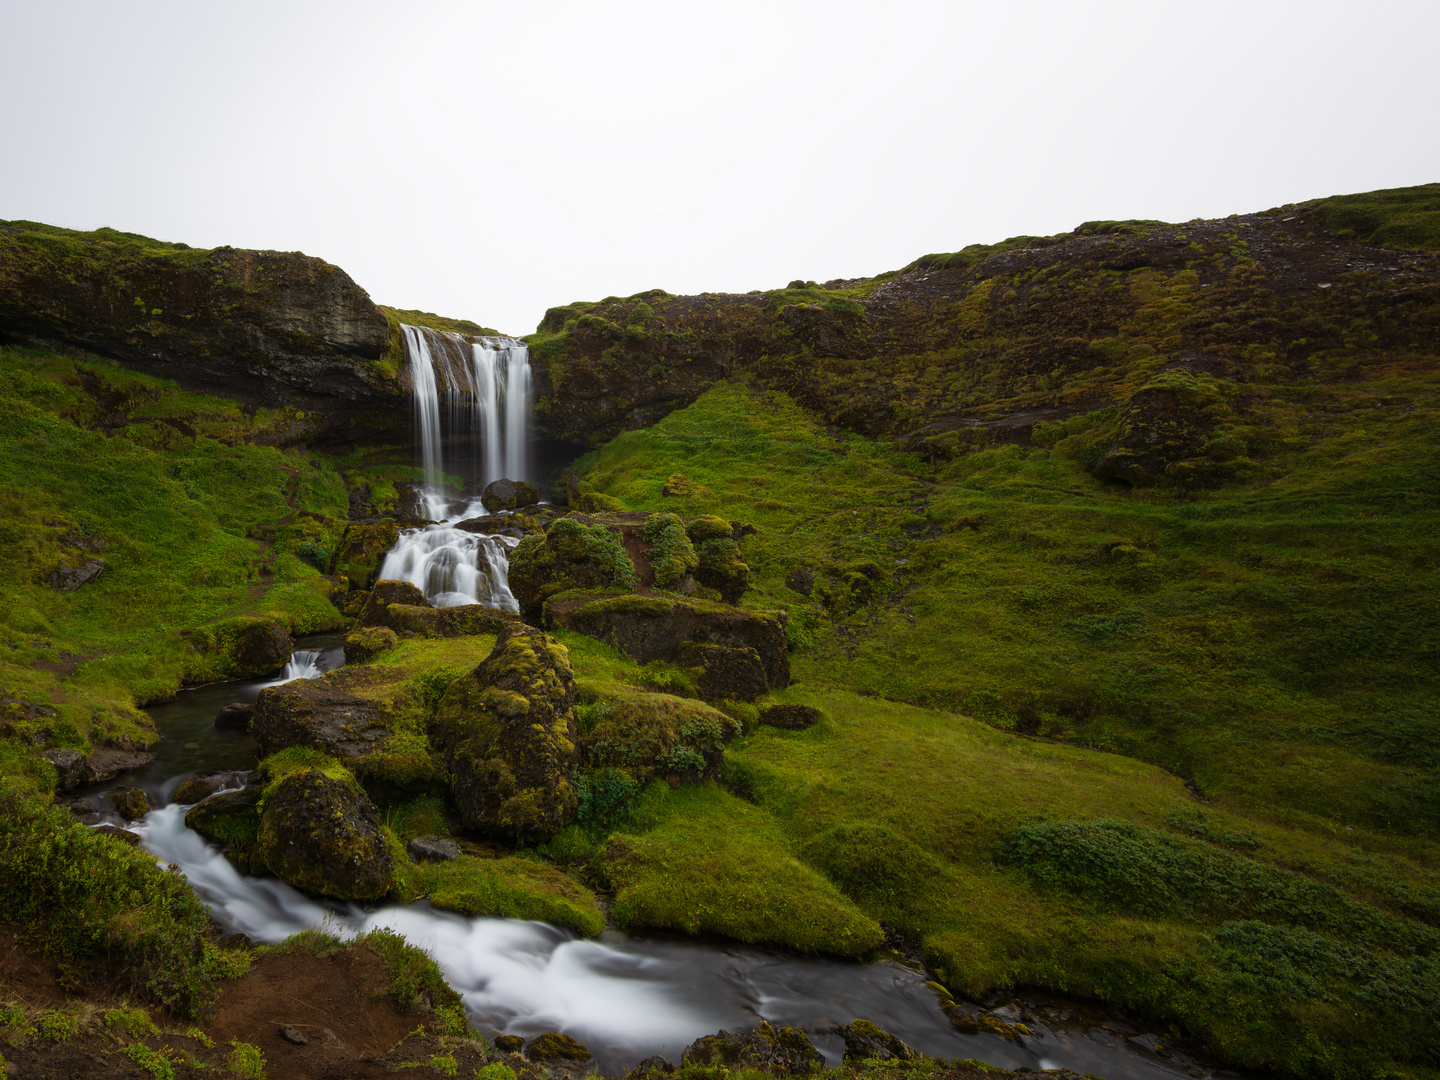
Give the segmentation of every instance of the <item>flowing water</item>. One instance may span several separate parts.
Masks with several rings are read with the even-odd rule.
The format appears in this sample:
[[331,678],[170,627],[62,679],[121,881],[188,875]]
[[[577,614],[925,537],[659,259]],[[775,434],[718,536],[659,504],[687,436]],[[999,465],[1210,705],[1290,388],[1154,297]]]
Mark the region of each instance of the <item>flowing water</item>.
[[[252,769],[257,748],[247,733],[214,729],[213,717],[231,701],[252,701],[274,680],[224,684],[191,690],[149,710],[163,734],[156,762],[121,781],[146,788],[155,809],[138,824],[145,846],[162,861],[179,866],[225,928],[270,943],[296,931],[323,925],[344,935],[387,926],[435,954],[448,980],[462,995],[474,1025],[485,1035],[566,1031],[588,1046],[602,1072],[616,1076],[638,1060],[659,1052],[676,1062],[684,1047],[703,1034],[751,1028],[761,1019],[804,1029],[833,1066],[844,1050],[833,1026],[864,1016],[927,1054],[976,1059],[1012,1068],[1066,1067],[1115,1080],[1172,1080],[1179,1076],[1216,1076],[1187,1058],[1158,1059],[1122,1036],[1066,1015],[1066,1010],[1031,1002],[1023,1011],[1033,1035],[1020,1047],[993,1035],[964,1035],[952,1030],[918,967],[899,960],[865,964],[794,955],[766,949],[664,936],[635,937],[611,930],[593,941],[539,922],[463,917],[424,904],[371,907],[312,899],[280,881],[242,876],[215,849],[183,825],[184,806],[168,803],[169,795],[190,772]],[[343,663],[339,634],[303,641],[288,669],[316,676]]]

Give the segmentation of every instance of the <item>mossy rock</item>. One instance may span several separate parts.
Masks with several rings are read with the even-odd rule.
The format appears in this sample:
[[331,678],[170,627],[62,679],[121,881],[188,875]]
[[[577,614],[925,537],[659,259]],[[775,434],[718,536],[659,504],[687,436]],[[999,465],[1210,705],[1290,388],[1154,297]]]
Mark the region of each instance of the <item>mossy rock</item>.
[[135,821],[147,814],[150,808],[145,793],[138,788],[130,787],[117,787],[109,790],[106,794],[111,801],[113,807],[118,814],[127,821]]
[[734,605],[749,588],[750,568],[741,557],[736,535],[741,528],[720,517],[706,516],[685,520],[685,529],[698,558],[698,565],[694,573],[695,578],[701,585],[717,590],[722,601]]
[[808,705],[789,703],[778,703],[764,706],[758,711],[757,724],[788,730],[804,730],[814,726],[823,719],[823,713],[817,708]]
[[391,605],[427,608],[432,607],[421,590],[410,582],[386,579],[374,583],[357,618],[356,627],[390,626],[389,609]]
[[767,692],[768,688],[765,666],[756,650],[748,646],[732,646],[695,642],[684,642],[677,650],[676,662],[679,666],[699,670],[696,685],[702,697],[710,701],[731,700],[753,702]]
[[578,757],[574,679],[566,649],[538,629],[516,623],[501,630],[492,654],[473,671],[452,682],[439,703],[434,734],[453,777],[452,791],[464,825],[514,839],[546,839],[573,820],[577,806],[574,780]]
[[287,626],[277,620],[255,617],[237,617],[218,623],[186,631],[182,636],[198,656],[191,677],[198,682],[261,677],[275,674],[289,661],[294,645]]
[[261,690],[252,715],[251,731],[266,756],[290,747],[303,747],[321,751],[353,767],[363,757],[383,752],[392,739],[392,719],[389,708],[381,702],[351,693],[346,686],[367,678],[363,673],[346,667],[316,679],[296,680]]
[[583,1063],[591,1059],[591,1054],[585,1046],[570,1036],[555,1031],[534,1037],[525,1045],[524,1054],[529,1060],[539,1063],[564,1063],[568,1062]]
[[503,629],[521,622],[518,615],[486,605],[475,604],[436,608],[394,603],[388,607],[389,625],[398,633],[410,633],[429,638],[445,638],[499,633]]
[[540,494],[538,489],[528,482],[501,479],[492,482],[486,486],[481,496],[481,502],[487,511],[494,513],[501,510],[513,510],[539,503]]
[[393,860],[374,805],[351,776],[335,778],[316,768],[304,768],[283,776],[267,787],[254,853],[277,877],[306,892],[347,900],[374,900],[388,893],[393,875]]
[[394,521],[383,520],[374,522],[358,522],[348,525],[332,557],[329,573],[344,576],[354,589],[366,589],[376,581],[385,556],[399,540],[399,527]]
[[344,644],[345,663],[350,664],[365,664],[376,657],[396,647],[399,641],[397,634],[388,627],[371,626],[358,628],[346,636]]
[[725,745],[740,734],[741,726],[737,720],[701,702],[665,694],[647,693],[612,683],[581,682],[579,695],[589,719],[580,740],[584,761],[593,768],[622,768],[642,787],[651,777],[674,777],[693,782],[718,778],[723,770]]
[[545,601],[561,592],[577,589],[604,588],[631,589],[636,581],[635,566],[626,550],[619,528],[601,521],[572,514],[555,522],[545,534],[528,536],[511,551],[509,558],[509,585],[527,619],[538,621]]
[[242,789],[214,794],[193,806],[185,814],[185,822],[188,827],[206,839],[221,846],[244,851],[252,845],[258,832],[260,819],[258,806],[263,792],[259,785]]
[[1250,465],[1246,443],[1225,433],[1226,422],[1235,419],[1227,398],[1236,388],[1203,375],[1198,377],[1186,371],[1166,373],[1135,392],[1121,415],[1116,439],[1094,466],[1094,475],[1141,487],[1167,484],[1184,489],[1212,488],[1226,483]]
[[682,1052],[682,1065],[729,1069],[763,1069],[780,1075],[791,1074],[803,1075],[824,1064],[824,1058],[802,1031],[788,1026],[776,1030],[763,1019],[754,1031],[733,1033],[722,1030],[716,1034],[698,1039]]
[[869,1060],[884,1061],[917,1061],[922,1057],[919,1053],[896,1036],[885,1031],[870,1021],[858,1018],[850,1024],[839,1026],[836,1031],[844,1041],[844,1063],[851,1064]]

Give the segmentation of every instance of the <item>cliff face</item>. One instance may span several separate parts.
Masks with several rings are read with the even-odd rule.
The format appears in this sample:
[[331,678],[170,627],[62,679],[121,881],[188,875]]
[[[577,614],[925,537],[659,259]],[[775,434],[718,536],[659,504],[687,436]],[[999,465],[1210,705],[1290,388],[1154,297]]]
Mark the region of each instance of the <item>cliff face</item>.
[[[1440,184],[1177,225],[1154,222],[1092,222],[1056,237],[1023,237],[922,259],[901,271],[858,281],[794,282],[787,289],[738,295],[671,296],[660,291],[551,309],[530,342],[538,373],[538,427],[547,434],[597,447],[622,430],[644,427],[689,402],[715,380],[743,373],[766,386],[785,390],[828,422],[868,434],[893,436],[930,458],[946,458],[999,442],[1029,443],[1036,433],[1076,415],[1104,412],[1110,441],[1096,449],[1096,471],[1127,482],[1202,485],[1225,480],[1228,465],[1256,448],[1242,438],[1251,383],[1329,381],[1377,364],[1434,359],[1440,332]],[[1431,250],[1396,251],[1377,243]]]
[[409,418],[405,393],[398,381],[399,354],[386,317],[342,269],[303,254],[218,248],[209,251],[162,243],[108,229],[85,234],[26,222],[0,222],[0,336],[23,342],[57,342],[118,358],[141,371],[173,379],[186,388],[215,392],[250,405],[287,406],[302,414],[290,438],[326,441],[365,437],[405,437]]

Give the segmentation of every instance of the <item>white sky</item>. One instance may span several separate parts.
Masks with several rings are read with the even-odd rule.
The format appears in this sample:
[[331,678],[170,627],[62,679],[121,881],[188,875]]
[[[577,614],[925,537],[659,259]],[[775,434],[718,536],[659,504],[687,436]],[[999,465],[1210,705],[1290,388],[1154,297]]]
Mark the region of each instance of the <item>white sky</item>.
[[1251,211],[1318,196],[1440,180],[1440,1],[1177,3],[786,0],[713,2],[407,2],[0,0],[0,215],[86,229],[104,225],[191,244],[302,250],[345,267],[378,302],[469,318],[516,335],[531,332],[547,306],[662,287],[672,292],[738,291],[893,270],[922,254],[1023,233],[1056,233],[1093,218],[1150,217],[1177,221]]

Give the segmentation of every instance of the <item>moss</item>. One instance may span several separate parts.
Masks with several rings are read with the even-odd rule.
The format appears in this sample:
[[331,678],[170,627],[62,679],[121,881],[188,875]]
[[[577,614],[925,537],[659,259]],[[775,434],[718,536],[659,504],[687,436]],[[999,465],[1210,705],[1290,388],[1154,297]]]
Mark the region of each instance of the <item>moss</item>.
[[621,768],[632,778],[637,789],[657,775],[674,774],[691,781],[718,777],[723,767],[723,746],[739,734],[740,726],[731,717],[702,703],[665,694],[644,693],[617,683],[586,682],[577,697],[589,717],[581,738],[581,751],[586,764],[595,769]]
[[655,588],[668,589],[677,584],[699,566],[700,562],[679,518],[675,515],[661,513],[648,518],[642,530],[642,535],[650,546],[649,558],[654,575]]
[[587,936],[595,936],[604,929],[605,921],[591,893],[554,867],[527,858],[510,856],[493,859],[464,856],[444,863],[408,864],[397,874],[396,891],[404,900],[426,895],[434,906],[466,915],[540,920],[567,927]]

